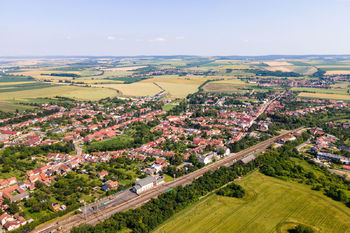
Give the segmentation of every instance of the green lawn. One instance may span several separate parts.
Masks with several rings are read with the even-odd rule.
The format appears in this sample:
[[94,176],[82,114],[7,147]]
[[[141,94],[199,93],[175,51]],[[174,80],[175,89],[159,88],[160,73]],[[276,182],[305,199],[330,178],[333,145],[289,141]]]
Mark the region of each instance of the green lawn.
[[166,111],[170,111],[172,109],[177,105],[178,105],[178,102],[173,102],[166,104],[161,108]]
[[309,186],[284,181],[274,178],[265,176],[258,172],[255,172],[250,175],[245,177],[238,183],[244,187],[247,193],[246,197],[240,199],[218,196],[214,194],[189,207],[178,213],[154,231],[159,233],[170,232],[178,233],[192,232],[263,232],[285,232],[289,228],[300,223],[310,226],[317,232],[350,232],[350,209],[343,204],[332,200],[321,193],[322,192],[312,191]]

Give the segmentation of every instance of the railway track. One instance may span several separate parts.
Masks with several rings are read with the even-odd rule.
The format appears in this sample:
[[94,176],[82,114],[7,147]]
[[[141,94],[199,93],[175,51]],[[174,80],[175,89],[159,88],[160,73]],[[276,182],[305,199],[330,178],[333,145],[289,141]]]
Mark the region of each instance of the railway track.
[[243,158],[248,154],[256,154],[263,151],[273,143],[287,135],[303,129],[303,127],[289,131],[275,137],[266,140],[253,146],[241,151],[237,153],[232,153],[228,156],[216,162],[195,171],[191,173],[178,178],[170,182],[165,183],[143,193],[132,199],[126,201],[120,204],[113,205],[102,208],[96,213],[89,215],[85,218],[83,214],[75,215],[66,219],[56,221],[48,226],[32,231],[36,233],[47,233],[57,229],[60,227],[63,232],[69,232],[70,229],[83,223],[88,224],[95,225],[99,222],[101,222],[110,217],[115,213],[129,209],[138,207],[142,205],[153,198],[154,198],[170,189],[174,188],[180,185],[184,185],[190,183],[201,176],[206,172],[215,170],[220,167],[230,165],[238,161]]

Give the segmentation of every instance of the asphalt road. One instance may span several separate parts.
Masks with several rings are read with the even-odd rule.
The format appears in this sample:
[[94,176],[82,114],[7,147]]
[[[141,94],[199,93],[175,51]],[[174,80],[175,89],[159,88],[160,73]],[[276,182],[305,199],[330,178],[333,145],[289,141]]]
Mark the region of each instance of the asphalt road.
[[[232,153],[228,156],[216,162],[195,171],[191,173],[178,178],[173,181],[164,183],[152,189],[138,195],[129,190],[119,193],[115,196],[103,199],[99,203],[105,203],[104,206],[94,210],[90,209],[98,204],[90,204],[87,208],[86,214],[78,214],[62,220],[59,219],[49,224],[41,226],[40,229],[36,229],[32,232],[41,233],[46,233],[62,227],[62,232],[69,232],[72,227],[77,226],[84,223],[94,225],[110,217],[115,213],[137,207],[142,205],[151,199],[154,198],[168,190],[176,187],[180,185],[184,185],[190,183],[201,176],[206,172],[210,170],[215,170],[223,166],[228,166],[240,160],[248,154],[257,154],[263,152],[268,147],[280,138],[292,133],[297,132],[303,128],[298,128],[298,129],[286,132],[278,136],[269,139],[237,153]],[[84,207],[82,207],[83,213],[84,211]]]

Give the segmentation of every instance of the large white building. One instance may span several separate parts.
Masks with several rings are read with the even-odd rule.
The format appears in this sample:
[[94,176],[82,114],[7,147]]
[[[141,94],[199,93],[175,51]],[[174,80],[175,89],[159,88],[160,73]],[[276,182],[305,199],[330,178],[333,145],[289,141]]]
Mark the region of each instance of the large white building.
[[214,160],[217,156],[218,155],[214,152],[209,152],[211,153],[203,154],[205,155],[197,154],[197,156],[198,160],[203,163],[206,164],[213,162]]
[[136,181],[134,186],[133,187],[133,191],[138,194],[139,194],[152,188],[164,182],[164,177],[160,176],[150,176],[143,179],[139,180]]

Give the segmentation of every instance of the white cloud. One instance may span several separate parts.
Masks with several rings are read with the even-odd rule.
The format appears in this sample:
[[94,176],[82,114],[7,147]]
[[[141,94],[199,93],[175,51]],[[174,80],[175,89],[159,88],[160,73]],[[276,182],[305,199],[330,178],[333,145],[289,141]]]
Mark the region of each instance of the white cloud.
[[107,40],[114,40],[117,39],[113,36],[107,36]]
[[154,42],[162,42],[166,41],[166,39],[162,37],[158,37],[149,41]]
[[186,38],[183,36],[178,36],[174,39],[179,40],[184,40]]

